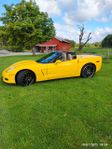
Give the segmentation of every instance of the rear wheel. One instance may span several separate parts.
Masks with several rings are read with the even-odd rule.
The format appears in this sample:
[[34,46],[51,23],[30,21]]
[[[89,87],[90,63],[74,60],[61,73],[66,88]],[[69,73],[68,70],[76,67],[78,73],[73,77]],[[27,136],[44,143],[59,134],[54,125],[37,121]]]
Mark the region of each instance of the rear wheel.
[[35,76],[33,72],[29,70],[24,70],[22,71],[21,71],[17,74],[16,79],[16,83],[17,85],[26,86],[30,85],[34,83],[35,83]]
[[96,69],[96,68],[94,64],[87,64],[82,68],[81,72],[81,76],[84,78],[90,78],[94,76]]

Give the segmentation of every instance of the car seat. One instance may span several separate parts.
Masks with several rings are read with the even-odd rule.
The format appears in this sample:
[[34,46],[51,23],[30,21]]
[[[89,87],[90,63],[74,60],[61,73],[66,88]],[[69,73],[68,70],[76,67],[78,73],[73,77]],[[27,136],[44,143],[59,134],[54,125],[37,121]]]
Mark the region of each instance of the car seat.
[[70,54],[68,54],[68,60],[72,60],[72,55]]

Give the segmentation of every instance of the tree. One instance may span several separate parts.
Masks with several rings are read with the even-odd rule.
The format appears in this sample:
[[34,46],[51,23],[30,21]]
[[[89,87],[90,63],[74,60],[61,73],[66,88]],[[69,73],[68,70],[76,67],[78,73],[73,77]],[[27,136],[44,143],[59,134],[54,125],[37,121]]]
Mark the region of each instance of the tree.
[[77,43],[73,40],[71,40],[71,47],[74,51],[76,44]]
[[[31,49],[35,44],[46,41],[50,39],[54,36],[55,36],[55,30],[52,19],[48,17],[48,14],[43,12],[40,12],[39,7],[31,0],[28,2],[24,0],[22,0],[19,4],[13,5],[4,5],[6,11],[5,12],[1,18],[0,20],[2,21],[4,25],[4,29],[1,34],[2,38],[4,34],[6,39],[5,44],[6,46],[13,50],[19,51],[29,49]],[[4,38],[1,39],[5,40],[5,39]]]
[[101,44],[103,46],[101,47],[108,48],[112,48],[112,34],[107,35],[103,40]]
[[67,41],[71,44],[71,49],[75,50],[74,49],[76,45],[76,42],[74,40],[64,39]]
[[93,43],[96,49],[97,48],[101,48],[101,42],[97,42]]
[[4,40],[3,37],[3,31],[4,29],[1,25],[0,27],[0,50],[2,48]]
[[80,24],[78,27],[80,32],[79,37],[79,44],[78,51],[82,51],[82,50],[86,44],[90,41],[92,37],[91,36],[91,32],[88,34],[86,40],[84,38],[85,33],[85,29],[84,25],[80,26]]

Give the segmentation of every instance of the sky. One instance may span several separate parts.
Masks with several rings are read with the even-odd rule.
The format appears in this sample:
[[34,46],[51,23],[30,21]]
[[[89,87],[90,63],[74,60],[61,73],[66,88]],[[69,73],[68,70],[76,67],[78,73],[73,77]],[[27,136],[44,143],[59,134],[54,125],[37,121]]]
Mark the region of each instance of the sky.
[[[49,16],[53,19],[55,28],[56,28],[56,32],[57,36],[78,41],[78,37],[79,33],[78,25],[80,25],[84,24],[85,28],[85,39],[89,32],[92,32],[92,37],[91,42],[93,42],[102,41],[102,40],[106,35],[111,34],[112,34],[112,0],[35,0],[35,1],[39,6],[41,11],[46,12],[50,15]],[[4,12],[3,5],[4,3],[7,4],[17,3],[21,1],[19,0],[0,0],[0,17],[3,12]]]

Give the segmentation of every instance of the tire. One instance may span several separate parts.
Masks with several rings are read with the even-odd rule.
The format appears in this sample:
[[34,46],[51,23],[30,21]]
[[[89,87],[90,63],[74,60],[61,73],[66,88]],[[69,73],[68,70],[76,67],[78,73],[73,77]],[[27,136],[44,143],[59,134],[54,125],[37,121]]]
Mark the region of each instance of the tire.
[[84,65],[81,71],[81,77],[86,78],[91,78],[95,75],[96,69],[95,65],[93,64],[88,64]]
[[29,70],[23,70],[19,72],[16,77],[16,84],[19,85],[24,86],[28,86],[34,83],[35,83],[35,76],[33,72]]

